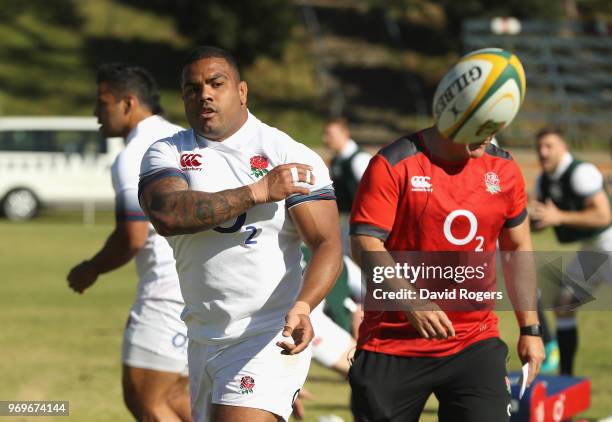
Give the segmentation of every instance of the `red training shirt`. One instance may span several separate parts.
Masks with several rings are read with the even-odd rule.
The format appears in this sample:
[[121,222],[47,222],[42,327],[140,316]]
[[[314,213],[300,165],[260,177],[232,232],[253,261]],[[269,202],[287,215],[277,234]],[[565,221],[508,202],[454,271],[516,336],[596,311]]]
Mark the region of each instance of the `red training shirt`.
[[[525,185],[521,171],[508,152],[491,144],[487,146],[483,157],[459,163],[447,162],[431,156],[424,144],[422,132],[402,138],[383,148],[371,161],[360,183],[351,214],[351,235],[367,235],[382,239],[388,251],[496,251],[496,242],[502,229],[518,226],[527,218]],[[497,316],[491,311],[446,312],[455,329],[455,337],[443,340],[423,339],[407,320],[403,312],[391,311],[377,312],[367,311],[359,331],[358,348],[392,355],[437,357],[451,355],[478,341],[499,336]]]

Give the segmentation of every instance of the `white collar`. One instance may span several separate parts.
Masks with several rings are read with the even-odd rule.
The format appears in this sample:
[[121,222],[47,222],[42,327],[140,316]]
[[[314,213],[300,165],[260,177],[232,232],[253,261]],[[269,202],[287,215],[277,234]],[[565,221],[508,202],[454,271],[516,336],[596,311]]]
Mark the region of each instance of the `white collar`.
[[258,119],[247,110],[247,119],[243,125],[232,135],[222,141],[217,141],[211,140],[198,134],[194,131],[197,143],[204,146],[215,149],[221,147],[225,147],[237,150],[241,149],[244,143],[249,141],[251,135],[254,131]]
[[565,152],[559,163],[553,172],[547,174],[553,180],[558,181],[572,163],[573,159],[572,155],[568,152]]
[[344,159],[349,158],[354,152],[358,150],[358,146],[354,140],[350,139],[349,139],[347,143],[342,150],[338,155],[339,158]]
[[128,134],[126,138],[126,143],[128,143],[137,136],[139,132],[145,131],[149,129],[154,127],[162,118],[161,116],[157,115],[152,115],[140,121]]

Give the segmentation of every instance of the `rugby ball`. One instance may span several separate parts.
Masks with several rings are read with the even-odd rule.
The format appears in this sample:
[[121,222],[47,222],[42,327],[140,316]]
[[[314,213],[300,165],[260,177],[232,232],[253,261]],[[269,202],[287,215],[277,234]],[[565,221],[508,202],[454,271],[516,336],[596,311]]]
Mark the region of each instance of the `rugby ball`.
[[434,95],[433,104],[433,111],[436,127],[442,135],[456,143],[466,144],[479,143],[498,132],[510,124],[518,112],[525,96],[526,85],[524,69],[516,55],[499,48],[486,48],[469,53],[460,59],[441,80]]

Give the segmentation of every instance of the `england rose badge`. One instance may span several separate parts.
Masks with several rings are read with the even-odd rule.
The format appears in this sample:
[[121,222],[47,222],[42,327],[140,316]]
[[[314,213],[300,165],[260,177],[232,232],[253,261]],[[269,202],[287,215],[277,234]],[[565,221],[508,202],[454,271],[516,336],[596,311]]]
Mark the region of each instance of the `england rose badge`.
[[250,158],[251,173],[258,178],[262,177],[268,172],[268,168],[269,164],[267,157],[260,155],[256,155]]

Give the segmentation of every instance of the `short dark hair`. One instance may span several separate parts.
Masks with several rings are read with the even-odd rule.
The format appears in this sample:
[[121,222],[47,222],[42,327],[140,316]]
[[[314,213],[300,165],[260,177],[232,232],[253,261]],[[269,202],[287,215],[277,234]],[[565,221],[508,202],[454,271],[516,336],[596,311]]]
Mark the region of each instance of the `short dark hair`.
[[341,116],[339,117],[334,117],[327,120],[325,126],[328,126],[334,124],[339,126],[347,131],[349,131],[349,123],[347,118]]
[[159,114],[163,113],[163,109],[160,104],[160,96],[157,84],[150,72],[141,67],[128,65],[121,63],[109,63],[99,66],[96,79],[97,84],[104,82],[108,85],[109,89],[117,98],[128,94],[132,94],[154,114]]
[[191,50],[187,55],[183,63],[181,71],[181,80],[183,70],[189,65],[197,61],[208,58],[221,58],[225,60],[236,73],[237,79],[239,82],[241,79],[240,72],[238,63],[235,57],[228,51],[218,47],[212,46],[198,46]]
[[548,126],[539,130],[536,135],[536,141],[538,141],[542,138],[548,135],[556,135],[562,139],[564,139],[564,135],[562,130],[560,128],[552,126]]

